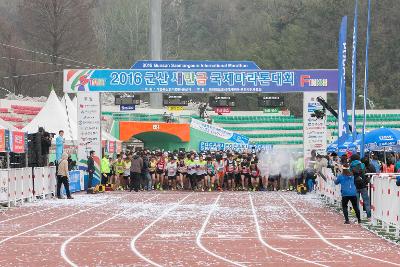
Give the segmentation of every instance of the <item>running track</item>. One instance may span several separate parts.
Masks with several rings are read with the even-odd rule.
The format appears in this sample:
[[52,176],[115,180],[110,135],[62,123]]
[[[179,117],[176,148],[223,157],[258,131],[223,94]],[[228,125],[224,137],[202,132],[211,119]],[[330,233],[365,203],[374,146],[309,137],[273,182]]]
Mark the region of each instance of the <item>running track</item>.
[[298,195],[294,193],[256,192],[193,193],[189,192],[153,192],[147,193],[109,192],[95,195],[76,194],[74,200],[47,200],[29,204],[0,214],[0,266],[217,266],[400,266],[400,251],[399,247],[381,239],[365,230],[358,225],[344,225],[342,215],[324,207],[315,195]]

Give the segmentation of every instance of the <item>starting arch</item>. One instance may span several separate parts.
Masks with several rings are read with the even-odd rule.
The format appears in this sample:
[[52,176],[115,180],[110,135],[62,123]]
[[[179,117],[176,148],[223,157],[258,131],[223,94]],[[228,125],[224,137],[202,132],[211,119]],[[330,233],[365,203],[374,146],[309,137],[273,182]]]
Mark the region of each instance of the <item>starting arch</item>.
[[[175,137],[175,141],[186,142],[190,142],[190,128],[189,124],[171,123],[144,122],[143,122],[121,121],[120,124],[120,138],[122,141],[126,141],[133,137],[143,141],[143,139],[147,140],[151,140],[153,138],[173,138],[171,136]],[[153,140],[157,142],[157,139]]]
[[[98,156],[101,152],[101,125],[100,121],[101,107],[100,92],[173,93],[276,93],[304,92],[303,108],[304,130],[304,151],[313,149],[324,151],[326,147],[326,121],[317,121],[309,115],[316,109],[321,108],[315,97],[324,96],[328,92],[338,93],[339,78],[337,69],[289,70],[262,70],[253,62],[242,61],[139,61],[130,69],[64,69],[64,93],[78,93],[78,161],[85,161],[89,150],[94,150]],[[161,132],[175,135],[181,140],[189,140],[186,131],[190,132],[187,125],[175,130],[164,128],[173,126],[163,126],[159,123]],[[134,135],[142,134],[145,127],[141,130],[133,124],[129,126],[134,129],[126,129],[126,135],[120,137],[124,140]],[[153,131],[154,124],[150,124],[146,131]]]

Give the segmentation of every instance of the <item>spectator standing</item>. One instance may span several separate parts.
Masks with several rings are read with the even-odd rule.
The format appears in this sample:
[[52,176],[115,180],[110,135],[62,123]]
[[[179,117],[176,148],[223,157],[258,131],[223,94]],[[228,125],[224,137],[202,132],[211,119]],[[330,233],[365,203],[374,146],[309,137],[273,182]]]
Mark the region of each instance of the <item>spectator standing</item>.
[[134,155],[131,162],[130,177],[130,191],[135,190],[133,191],[138,192],[139,191],[141,176],[143,165],[143,160],[138,154],[134,154]]
[[91,150],[89,155],[87,163],[88,181],[88,191],[91,187],[92,189],[92,184],[93,176],[95,172],[95,166],[94,161],[95,151]]
[[356,214],[359,223],[361,222],[360,215],[360,213],[357,202],[357,191],[354,182],[354,177],[350,171],[349,169],[349,165],[346,163],[343,167],[343,173],[339,175],[335,181],[335,184],[340,184],[341,186],[342,204],[343,213],[345,218],[345,224],[350,224],[349,218],[348,215],[348,202],[350,201]]
[[146,190],[150,191],[152,188],[152,180],[149,169],[150,165],[149,159],[148,155],[144,154],[143,156],[143,160],[142,175],[143,183],[142,185],[144,190]]
[[400,156],[399,158],[398,156],[397,161],[394,168],[396,173],[400,172]]
[[110,163],[106,154],[104,154],[102,159],[101,162],[101,174],[102,172],[101,184],[105,185],[108,181],[110,176],[111,171],[110,168]]
[[68,160],[68,155],[67,153],[63,153],[63,154],[60,161],[58,166],[57,177],[57,198],[62,199],[61,194],[60,189],[61,191],[61,185],[63,184],[66,191],[67,197],[69,199],[73,199],[70,194],[69,185],[69,179]]
[[64,152],[64,146],[65,140],[63,136],[64,136],[64,131],[62,130],[60,130],[58,135],[55,140],[56,144],[56,160],[58,164],[61,160],[62,156]]
[[374,166],[375,172],[376,173],[381,173],[381,164],[378,159],[377,155],[373,154],[372,157],[371,162],[370,160],[370,164]]
[[361,194],[361,196],[363,200],[364,211],[365,210],[367,214],[367,218],[369,219],[371,218],[371,214],[370,201],[368,193],[368,186],[369,180],[367,176],[365,175],[366,171],[366,169],[365,164],[360,161],[360,159],[359,155],[355,154],[353,154],[350,158],[351,163],[350,164],[350,171],[352,172],[354,179],[354,183],[356,187],[356,192],[357,200],[360,200],[359,199]]

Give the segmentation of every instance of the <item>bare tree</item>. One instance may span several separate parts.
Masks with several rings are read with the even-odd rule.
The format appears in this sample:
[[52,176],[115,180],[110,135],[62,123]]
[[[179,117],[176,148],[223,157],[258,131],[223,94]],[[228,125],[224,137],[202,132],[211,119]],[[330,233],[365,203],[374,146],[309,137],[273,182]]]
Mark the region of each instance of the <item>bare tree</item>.
[[[90,22],[90,10],[92,7],[92,1],[82,0],[37,0],[33,1],[25,0],[18,6],[18,14],[21,20],[19,24],[20,30],[26,38],[26,43],[33,49],[45,52],[53,56],[43,58],[53,64],[52,71],[60,71],[54,73],[51,81],[47,75],[48,86],[54,84],[57,90],[61,92],[62,82],[62,64],[72,64],[68,61],[59,57],[67,57],[78,58],[82,61],[89,62],[93,59],[96,52],[95,47],[94,34]],[[88,67],[87,65],[82,64],[81,68]]]

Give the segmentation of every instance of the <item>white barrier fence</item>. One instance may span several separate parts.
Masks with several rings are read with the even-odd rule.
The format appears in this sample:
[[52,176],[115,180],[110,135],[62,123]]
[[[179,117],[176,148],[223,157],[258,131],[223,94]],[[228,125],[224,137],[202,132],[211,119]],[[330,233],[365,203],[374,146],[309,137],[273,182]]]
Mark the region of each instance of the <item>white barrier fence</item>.
[[382,228],[389,232],[392,226],[395,230],[395,236],[399,238],[400,226],[400,187],[396,185],[396,176],[400,176],[400,173],[394,174],[388,174],[384,173],[386,174],[373,175],[371,179],[371,197],[372,219],[373,224],[376,225],[379,223],[382,225]]
[[[56,167],[34,167],[36,168],[26,167],[28,168],[8,169],[0,169],[0,204],[10,206],[14,206],[19,203],[30,202],[34,199],[38,198],[42,198],[42,199],[56,195],[56,188],[57,184],[56,173]],[[82,190],[81,187],[77,187],[72,191],[77,191]],[[83,175],[79,173],[74,173],[79,171],[72,172],[79,177]],[[80,178],[76,180],[79,183],[81,179]]]
[[0,182],[1,186],[0,191],[0,203],[5,203],[9,206],[13,204],[15,205],[19,202],[32,201],[34,196],[33,193],[33,182],[32,172],[31,168],[18,168],[14,169],[4,169],[0,170]]
[[[372,176],[369,187],[369,194],[371,205],[371,220],[374,225],[381,224],[383,229],[389,232],[392,226],[395,230],[395,236],[399,238],[400,232],[400,186],[396,186],[396,176],[400,176],[400,173],[391,174],[385,173],[378,174],[367,174]],[[319,174],[317,178],[316,192],[325,198],[328,203],[341,207],[341,200],[340,185],[335,185],[334,182],[336,178],[331,169],[324,169],[323,173],[326,178],[326,182]],[[365,216],[363,209],[363,200],[360,198],[360,205],[361,215]]]
[[34,181],[34,186],[35,196],[44,198],[47,196],[51,195],[55,195],[56,189],[56,167],[35,167],[34,169],[33,167]]
[[322,172],[326,179],[326,181],[320,176],[322,175],[317,175],[317,182],[316,189],[319,194],[325,197],[327,201],[331,204],[335,204],[339,205],[341,198],[340,189],[340,185],[335,185],[334,181],[335,181],[336,177],[330,168],[323,168]]

